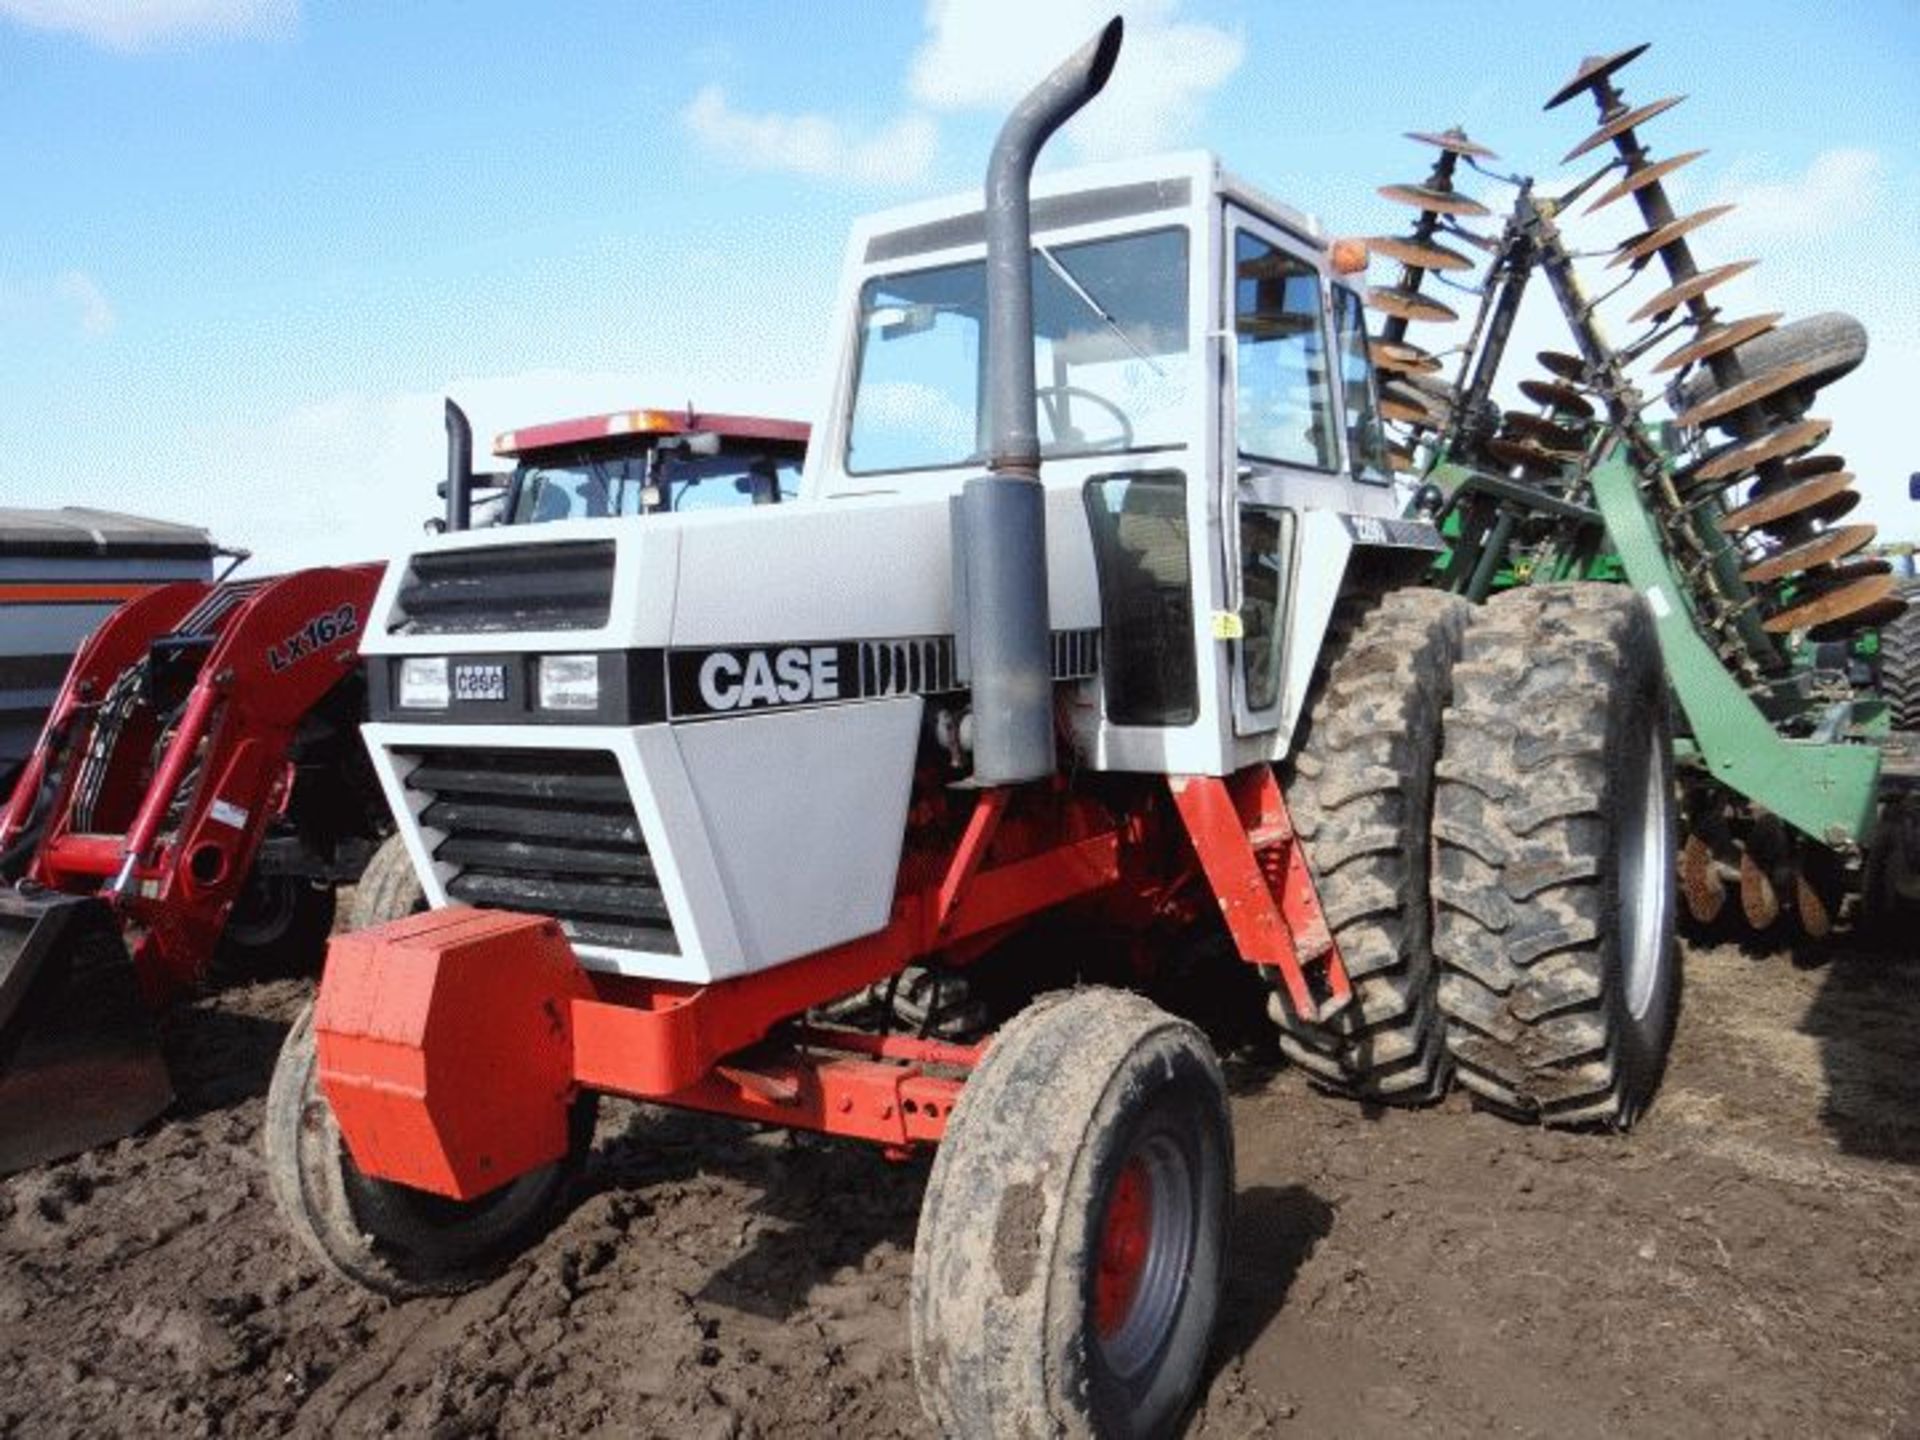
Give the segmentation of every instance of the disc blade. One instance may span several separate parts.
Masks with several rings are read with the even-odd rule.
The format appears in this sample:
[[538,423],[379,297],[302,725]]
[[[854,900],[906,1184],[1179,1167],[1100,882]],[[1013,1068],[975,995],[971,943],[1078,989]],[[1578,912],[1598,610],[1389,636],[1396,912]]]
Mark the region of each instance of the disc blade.
[[1413,290],[1402,287],[1373,287],[1367,293],[1367,305],[1378,311],[1404,320],[1434,323],[1446,323],[1458,320],[1458,313],[1440,302]]
[[1653,367],[1657,373],[1676,369],[1745,342],[1774,328],[1785,312],[1770,312],[1733,321],[1715,324],[1701,331],[1696,337],[1663,358]]
[[1433,425],[1443,423],[1446,415],[1447,403],[1410,385],[1402,383],[1389,383],[1381,388],[1382,413],[1391,419],[1414,420]]
[[1562,467],[1563,460],[1528,442],[1497,437],[1484,442],[1484,449],[1488,456],[1509,469],[1516,467],[1525,469],[1531,478],[1542,478],[1557,474]]
[[1807,638],[1815,642],[1824,642],[1848,638],[1864,629],[1884,627],[1900,617],[1908,609],[1908,601],[1897,593],[1836,620],[1812,626],[1807,630]]
[[1426,212],[1444,215],[1478,217],[1490,214],[1487,207],[1470,197],[1448,190],[1442,190],[1422,184],[1397,184],[1379,187],[1378,192],[1385,199]]
[[1595,86],[1644,53],[1651,42],[1647,42],[1607,55],[1586,57],[1573,77],[1561,86],[1546,103],[1543,108],[1551,111],[1583,91]]
[[1704,271],[1676,283],[1643,304],[1630,318],[1630,324],[1667,312],[1752,268],[1759,262],[1753,259],[1745,259]]
[[1723,533],[1735,534],[1767,525],[1801,514],[1841,493],[1851,493],[1852,475],[1844,471],[1836,471],[1799,480],[1782,489],[1753,499],[1719,518],[1718,527]]
[[1649,256],[1738,207],[1731,203],[1711,206],[1675,219],[1631,239],[1622,245],[1608,262],[1608,269],[1643,261]]
[[1473,270],[1476,262],[1454,250],[1429,242],[1390,236],[1376,236],[1365,240],[1370,252],[1417,269],[1442,271]]
[[1604,123],[1563,157],[1563,164],[1569,163],[1601,145],[1646,121],[1664,113],[1683,101],[1685,95],[1674,95],[1657,100],[1628,111]]
[[1536,359],[1549,373],[1571,383],[1584,383],[1586,371],[1585,363],[1580,357],[1563,352],[1549,351],[1538,352]]
[[1576,388],[1560,382],[1528,378],[1520,383],[1519,388],[1523,395],[1537,404],[1547,407],[1557,414],[1589,419],[1595,414],[1594,406]]
[[1590,215],[1628,195],[1671,174],[1707,153],[1702,149],[1682,153],[1661,161],[1642,165],[1632,170],[1621,180],[1604,192],[1586,208],[1585,214]]
[[1767,618],[1762,624],[1768,633],[1777,634],[1824,625],[1859,616],[1893,598],[1899,582],[1893,575],[1878,575],[1864,578],[1812,598],[1801,601]]
[[1695,427],[1720,418],[1792,387],[1822,369],[1823,361],[1808,360],[1778,368],[1745,380],[1702,401],[1676,417],[1675,423],[1684,428]]
[[1442,368],[1441,360],[1419,347],[1403,341],[1393,341],[1375,337],[1369,340],[1369,352],[1376,370],[1413,374],[1429,374],[1439,372]]
[[1558,424],[1547,418],[1511,410],[1503,416],[1505,436],[1533,443],[1544,451],[1577,454],[1583,446],[1583,438],[1578,430]]
[[1865,578],[1893,574],[1892,562],[1884,557],[1866,555],[1854,557],[1803,575],[1796,584],[1796,591],[1803,591],[1807,598],[1827,594]]
[[1756,585],[1832,563],[1871,543],[1877,531],[1872,524],[1845,526],[1821,533],[1808,540],[1789,546],[1742,570],[1741,579],[1750,585]]
[[1860,490],[1849,488],[1808,508],[1804,516],[1806,520],[1828,526],[1849,514],[1861,503],[1863,497]]
[[1382,396],[1378,410],[1383,419],[1419,429],[1438,429],[1437,423],[1423,405],[1398,399],[1393,399]]
[[1480,159],[1498,159],[1497,155],[1488,148],[1471,140],[1460,127],[1455,126],[1443,132],[1405,132],[1405,138],[1455,154]]
[[1776,458],[1784,458],[1813,448],[1822,442],[1830,431],[1832,421],[1810,418],[1748,441],[1739,442],[1710,455],[1682,478],[1690,486],[1708,482],[1727,483],[1732,477]]
[[1827,454],[1805,456],[1791,461],[1786,466],[1787,474],[1795,480],[1845,469],[1846,462],[1840,454]]

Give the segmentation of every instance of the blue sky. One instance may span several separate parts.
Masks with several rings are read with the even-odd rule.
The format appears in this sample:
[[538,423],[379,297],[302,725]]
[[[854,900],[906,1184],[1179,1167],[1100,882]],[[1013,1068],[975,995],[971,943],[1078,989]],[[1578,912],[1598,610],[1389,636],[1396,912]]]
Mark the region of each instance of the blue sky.
[[[200,521],[277,566],[367,556],[401,545],[433,507],[441,392],[467,403],[481,432],[625,404],[683,403],[807,415],[813,408],[844,230],[859,212],[975,184],[1006,100],[1095,23],[1099,4],[940,0],[930,4],[419,3],[381,7],[321,0],[0,0],[0,351],[0,503],[105,505]],[[1377,184],[1420,178],[1429,158],[1399,132],[1460,122],[1513,166],[1546,177],[1593,122],[1587,101],[1544,115],[1539,104],[1587,53],[1654,41],[1623,79],[1633,99],[1691,95],[1645,132],[1659,153],[1710,147],[1675,194],[1687,207],[1730,198],[1742,208],[1699,236],[1702,259],[1763,258],[1727,297],[1734,310],[1850,308],[1874,333],[1869,363],[1822,399],[1877,519],[1891,536],[1920,535],[1904,479],[1920,462],[1908,420],[1920,364],[1920,3],[1557,6],[1378,3],[1363,7],[1152,0],[1123,6],[1133,26],[1113,92],[1062,136],[1059,162],[1195,144],[1341,231],[1400,230],[1408,216],[1374,197]],[[1527,335],[1551,338],[1550,317],[1533,314]],[[1600,245],[1618,230],[1575,230]]]

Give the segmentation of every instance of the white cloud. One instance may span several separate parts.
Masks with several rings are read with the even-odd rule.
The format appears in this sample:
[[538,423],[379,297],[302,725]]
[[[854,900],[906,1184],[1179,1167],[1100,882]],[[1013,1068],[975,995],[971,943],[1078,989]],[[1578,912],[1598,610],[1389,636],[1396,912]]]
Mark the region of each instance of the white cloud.
[[75,309],[80,330],[88,336],[97,337],[110,333],[115,326],[117,318],[111,302],[96,281],[80,270],[71,269],[62,273],[55,282],[54,289],[57,296]]
[[[1110,158],[1164,149],[1181,142],[1195,123],[1205,97],[1225,83],[1241,65],[1246,49],[1241,36],[1217,26],[1179,19],[1180,0],[1129,0],[1119,6],[1127,25],[1125,43],[1107,92],[1069,125],[1063,136],[1083,158]],[[1116,8],[1111,0],[1063,0],[1040,6],[1028,0],[928,0],[925,15],[929,35],[909,67],[909,90],[916,99],[935,110],[1003,110],[1097,30]]]
[[1835,233],[1868,217],[1879,207],[1884,191],[1886,165],[1881,155],[1871,149],[1841,147],[1823,151],[1796,177],[1768,178],[1751,162],[1736,163],[1722,179],[1712,197],[1715,203],[1734,203],[1739,207],[1715,228],[1718,236],[1748,240],[1762,238],[1804,238]]
[[299,0],[0,0],[0,14],[29,27],[75,34],[107,48],[129,51],[164,42],[206,36],[252,36],[285,34],[298,18]]
[[933,161],[937,140],[936,126],[925,114],[909,113],[879,129],[865,134],[820,114],[751,113],[731,107],[722,88],[711,84],[700,91],[682,113],[683,122],[705,145],[735,162],[756,169],[789,171],[818,178],[868,185],[907,185],[923,180]]

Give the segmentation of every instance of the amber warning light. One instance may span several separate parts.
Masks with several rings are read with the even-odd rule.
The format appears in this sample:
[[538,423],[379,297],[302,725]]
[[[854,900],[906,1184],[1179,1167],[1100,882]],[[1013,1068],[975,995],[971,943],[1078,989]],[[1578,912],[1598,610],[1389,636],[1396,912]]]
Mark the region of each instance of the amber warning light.
[[1331,247],[1330,259],[1333,270],[1341,275],[1361,273],[1367,268],[1370,257],[1365,240],[1349,237],[1336,240]]

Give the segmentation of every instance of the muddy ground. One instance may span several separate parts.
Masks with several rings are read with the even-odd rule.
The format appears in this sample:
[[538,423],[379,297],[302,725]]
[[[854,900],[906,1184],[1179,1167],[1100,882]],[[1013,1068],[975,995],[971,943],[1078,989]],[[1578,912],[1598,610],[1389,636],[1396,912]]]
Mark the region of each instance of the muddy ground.
[[[1232,1061],[1240,1165],[1237,1252],[1214,1370],[1193,1435],[1920,1435],[1920,962],[1853,957],[1810,969],[1725,948],[1693,953],[1676,1059],[1658,1107],[1630,1138],[1537,1133],[1473,1111],[1459,1099],[1427,1112],[1374,1114],[1319,1096],[1257,1055]],[[303,987],[285,981],[224,993],[181,1015],[168,1042],[183,1094],[176,1116],[116,1148],[0,1182],[0,1435],[549,1432],[687,1436],[919,1434],[903,1315],[923,1170],[849,1145],[754,1131],[728,1122],[609,1103],[583,1197],[557,1233],[491,1287],[457,1300],[388,1305],[335,1280],[297,1250],[273,1212],[255,1142],[272,1058]]]

